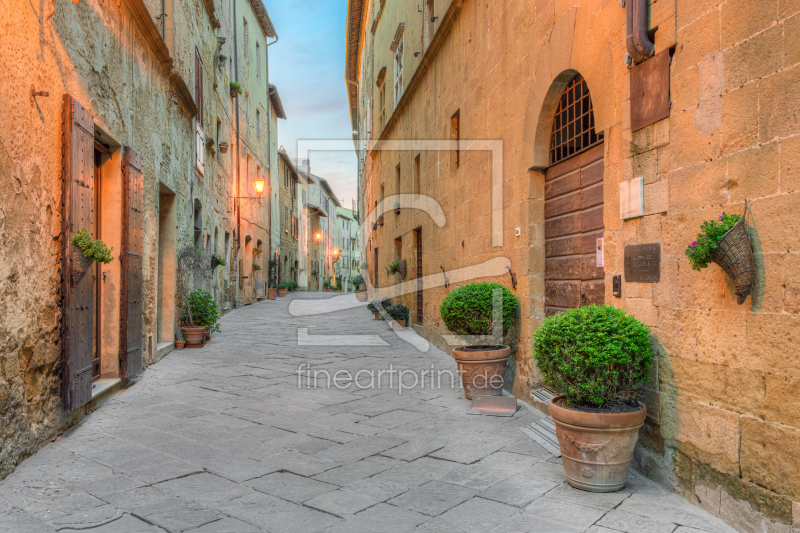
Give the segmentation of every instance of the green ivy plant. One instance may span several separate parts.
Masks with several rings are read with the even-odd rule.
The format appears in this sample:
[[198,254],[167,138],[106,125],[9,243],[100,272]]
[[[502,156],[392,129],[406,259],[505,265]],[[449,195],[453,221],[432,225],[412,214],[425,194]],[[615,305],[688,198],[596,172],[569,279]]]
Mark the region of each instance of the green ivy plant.
[[397,273],[400,262],[399,260],[395,260],[389,265],[388,270],[389,268],[389,273],[393,275]]
[[234,92],[238,94],[242,94],[243,93],[243,89],[240,83],[239,83],[235,81],[231,81],[230,84],[230,89]]
[[224,266],[226,265],[226,261],[219,255],[215,253],[214,255],[213,253],[213,257],[217,259],[218,263],[222,266]]
[[209,327],[211,332],[219,331],[218,321],[220,316],[217,305],[210,293],[201,289],[195,289],[189,294],[188,301],[188,305],[184,310],[183,318],[188,324],[198,326]]
[[255,263],[254,262],[252,266],[254,272],[255,271],[259,271],[261,270],[261,266]]
[[591,305],[566,311],[546,318],[536,332],[532,341],[532,353],[547,385],[556,391],[566,396],[566,400],[571,404],[601,407],[618,395],[637,389],[649,381],[653,356],[648,328],[623,310],[608,306]]
[[700,231],[697,235],[697,239],[688,245],[686,249],[685,254],[694,270],[698,271],[707,267],[712,260],[711,257],[719,242],[722,238],[733,226],[737,222],[742,218],[736,214],[729,215],[723,211],[718,220],[706,221],[702,223]]
[[468,284],[457,288],[446,297],[440,305],[440,314],[448,330],[455,334],[469,337],[476,336],[488,336],[493,335],[495,324],[493,314],[493,305],[496,294],[500,299],[498,303],[502,309],[502,333],[504,337],[516,321],[519,304],[518,299],[508,288],[501,284],[490,282]]
[[90,235],[86,229],[82,227],[72,238],[70,242],[81,250],[84,255],[94,261],[101,263],[109,263],[113,261],[112,255],[113,247],[109,248],[99,239],[93,241]]

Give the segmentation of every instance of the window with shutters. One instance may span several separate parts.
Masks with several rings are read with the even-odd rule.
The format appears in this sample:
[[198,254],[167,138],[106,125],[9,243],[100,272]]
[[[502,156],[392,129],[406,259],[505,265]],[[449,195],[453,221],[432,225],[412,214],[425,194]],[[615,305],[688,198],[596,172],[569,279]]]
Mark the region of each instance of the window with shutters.
[[394,55],[394,104],[396,108],[403,93],[403,56],[404,46],[403,37],[401,37]]
[[202,176],[204,172],[205,139],[204,130],[204,75],[202,63],[199,52],[196,48],[195,53],[195,101],[198,112],[195,118],[195,134],[196,170]]

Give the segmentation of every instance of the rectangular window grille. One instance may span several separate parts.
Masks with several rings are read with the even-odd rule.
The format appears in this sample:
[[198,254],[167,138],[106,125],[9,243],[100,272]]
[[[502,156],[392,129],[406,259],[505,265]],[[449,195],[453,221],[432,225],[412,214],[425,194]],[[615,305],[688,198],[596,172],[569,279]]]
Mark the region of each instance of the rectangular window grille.
[[551,165],[567,159],[596,145],[603,141],[603,134],[596,134],[594,128],[594,119],[591,98],[585,81],[581,75],[576,75],[566,88],[559,103],[554,120],[551,140],[550,159]]
[[396,107],[402,95],[403,91],[403,52],[404,48],[403,37],[401,37],[394,56],[394,105]]

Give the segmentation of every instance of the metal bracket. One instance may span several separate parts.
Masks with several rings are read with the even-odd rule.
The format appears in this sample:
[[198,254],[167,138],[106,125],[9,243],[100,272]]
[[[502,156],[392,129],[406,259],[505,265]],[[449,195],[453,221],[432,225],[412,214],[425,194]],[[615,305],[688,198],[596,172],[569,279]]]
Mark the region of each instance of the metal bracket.
[[440,268],[442,271],[444,276],[445,284],[444,283],[445,288],[448,288],[449,284],[447,279],[445,269],[440,264]]
[[514,274],[511,270],[509,266],[505,267],[508,269],[510,276],[511,274],[512,288],[515,289],[516,289],[516,285],[517,283],[516,278]]
[[43,91],[36,91],[35,88],[34,84],[31,84],[30,91],[30,99],[32,103],[36,97],[49,97],[49,92]]

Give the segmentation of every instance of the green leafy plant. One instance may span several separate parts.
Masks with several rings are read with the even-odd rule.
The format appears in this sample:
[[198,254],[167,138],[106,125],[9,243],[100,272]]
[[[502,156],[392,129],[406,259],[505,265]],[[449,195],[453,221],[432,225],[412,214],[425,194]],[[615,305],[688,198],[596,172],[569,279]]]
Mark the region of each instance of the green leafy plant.
[[400,260],[394,260],[388,267],[389,272],[392,276],[398,272],[398,268],[400,264]]
[[215,253],[213,256],[221,266],[225,266],[226,265],[226,261],[219,255]]
[[502,334],[505,336],[516,321],[517,310],[519,305],[518,300],[508,288],[498,283],[483,282],[465,285],[456,289],[445,298],[440,305],[440,314],[447,328],[456,335],[468,336],[491,336],[494,331],[495,319],[493,315],[493,306],[496,290],[499,304],[502,309]]
[[401,304],[397,304],[388,307],[387,312],[391,318],[397,321],[403,321],[408,319],[410,315],[409,309],[405,305]]
[[262,249],[258,248],[254,248],[253,252],[254,254],[258,254],[262,253]]
[[379,302],[383,310],[387,310],[392,304],[390,298],[385,297],[380,300],[374,300],[366,306],[370,312],[375,313],[379,312],[378,307]]
[[282,282],[276,287],[279,289],[289,289],[290,286],[288,282]]
[[314,269],[310,271],[312,276],[317,276],[319,274],[318,270]]
[[185,322],[191,325],[198,326],[208,327],[211,332],[219,331],[218,321],[220,316],[217,305],[210,293],[201,289],[195,289],[188,295],[188,305],[184,310],[183,317]]
[[535,334],[532,343],[532,352],[546,384],[564,395],[569,403],[597,407],[601,407],[618,395],[638,388],[649,380],[653,356],[648,328],[623,310],[608,306],[591,305],[572,309],[546,318]]
[[221,54],[219,55],[218,56],[218,60],[221,62],[223,62],[227,60],[229,58],[226,56]]
[[86,229],[82,227],[72,238],[70,242],[81,250],[83,255],[97,262],[104,263],[109,263],[113,261],[112,255],[113,247],[109,249],[100,239],[93,241],[90,235]]
[[352,278],[352,283],[356,286],[360,286],[364,284],[365,284],[365,280],[363,276],[361,275],[357,275]]
[[325,280],[323,283],[323,287],[326,288],[330,288],[331,285],[329,280]]
[[742,218],[736,214],[729,215],[723,211],[718,220],[706,221],[702,223],[700,231],[697,235],[697,239],[687,246],[685,253],[693,269],[698,271],[707,267],[712,260],[711,257],[719,242],[722,238],[733,226],[737,222]]
[[299,286],[297,282],[292,281],[292,282],[289,283],[290,287],[291,290],[295,290],[299,288]]
[[252,266],[254,272],[255,271],[259,271],[261,270],[261,266],[255,263],[254,262]]
[[230,83],[230,87],[231,91],[237,93],[237,94],[241,94],[243,93],[243,89],[240,83],[239,83],[235,81],[231,81]]
[[359,269],[363,270],[367,270],[368,266],[369,265],[365,262],[363,262],[359,265]]
[[273,259],[270,259],[268,265],[268,288],[276,288],[277,281],[276,268],[278,264],[277,260]]

